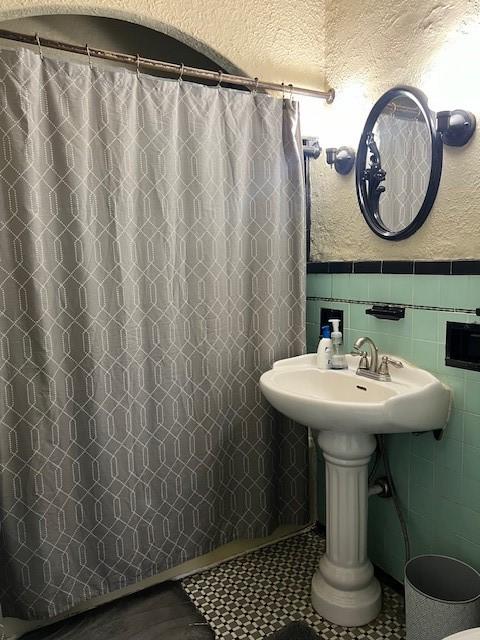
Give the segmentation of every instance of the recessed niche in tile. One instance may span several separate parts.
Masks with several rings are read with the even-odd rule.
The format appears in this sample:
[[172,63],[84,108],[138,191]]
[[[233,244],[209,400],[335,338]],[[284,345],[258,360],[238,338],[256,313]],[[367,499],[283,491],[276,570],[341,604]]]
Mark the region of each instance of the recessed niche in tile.
[[348,328],[350,328],[350,307],[349,303],[342,303],[327,301],[329,302],[321,302],[321,307],[325,307],[331,309],[335,309],[343,311],[343,324],[344,332]]

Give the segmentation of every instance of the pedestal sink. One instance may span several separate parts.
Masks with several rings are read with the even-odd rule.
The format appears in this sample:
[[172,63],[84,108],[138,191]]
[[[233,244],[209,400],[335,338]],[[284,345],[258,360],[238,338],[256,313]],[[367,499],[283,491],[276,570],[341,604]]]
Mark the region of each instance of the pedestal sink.
[[381,607],[381,588],[373,573],[373,567],[367,556],[368,464],[376,445],[375,434],[427,431],[444,428],[448,420],[451,398],[450,390],[430,373],[408,364],[391,372],[392,381],[382,382],[355,375],[358,359],[347,355],[348,369],[340,371],[317,369],[315,353],[276,362],[271,370],[261,375],[260,386],[267,400],[279,411],[299,423],[312,428],[326,463],[326,491],[327,517],[326,551],[312,580],[312,603],[317,612],[331,622],[345,626],[358,626],[368,623],[377,616]]

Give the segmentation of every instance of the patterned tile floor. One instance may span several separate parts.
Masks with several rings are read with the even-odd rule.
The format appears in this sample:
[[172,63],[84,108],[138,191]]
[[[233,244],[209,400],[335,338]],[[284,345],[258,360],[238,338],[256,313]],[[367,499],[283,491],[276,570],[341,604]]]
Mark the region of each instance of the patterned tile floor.
[[217,639],[226,640],[259,640],[293,620],[305,620],[325,639],[404,640],[403,598],[389,587],[383,586],[383,609],[378,618],[364,627],[344,628],[327,622],[312,609],[310,602],[310,581],[325,547],[325,539],[312,530],[230,561],[184,580],[182,584],[192,600],[213,628]]

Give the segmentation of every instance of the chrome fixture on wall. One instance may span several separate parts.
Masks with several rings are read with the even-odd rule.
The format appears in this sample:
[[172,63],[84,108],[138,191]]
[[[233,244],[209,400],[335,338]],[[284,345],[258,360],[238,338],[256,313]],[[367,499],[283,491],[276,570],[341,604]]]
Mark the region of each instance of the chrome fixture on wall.
[[355,162],[355,151],[350,147],[342,146],[338,148],[326,148],[326,161],[332,169],[334,167],[337,172],[342,175],[347,175],[353,169]]
[[441,134],[443,143],[449,146],[464,146],[471,138],[476,128],[476,119],[473,113],[460,109],[450,111],[441,111],[436,113],[437,123],[437,130]]

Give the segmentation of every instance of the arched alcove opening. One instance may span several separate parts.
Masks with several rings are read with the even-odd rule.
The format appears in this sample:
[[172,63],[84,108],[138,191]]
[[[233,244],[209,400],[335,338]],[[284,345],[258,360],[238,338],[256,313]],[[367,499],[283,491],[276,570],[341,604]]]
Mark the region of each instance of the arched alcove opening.
[[[0,22],[0,29],[29,34],[38,33],[40,37],[61,41],[85,47],[86,42],[90,47],[134,55],[157,60],[215,71],[228,72],[236,71],[234,65],[225,64],[221,66],[209,56],[184,42],[158,30],[136,23],[121,19],[94,15],[58,14],[30,16]],[[149,68],[141,71],[152,75],[169,77],[173,76],[158,70]],[[215,81],[197,80],[203,84],[215,84]],[[69,56],[73,54],[57,53],[55,55]],[[105,64],[102,60],[98,64]],[[116,63],[107,62],[111,65]]]

